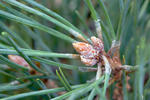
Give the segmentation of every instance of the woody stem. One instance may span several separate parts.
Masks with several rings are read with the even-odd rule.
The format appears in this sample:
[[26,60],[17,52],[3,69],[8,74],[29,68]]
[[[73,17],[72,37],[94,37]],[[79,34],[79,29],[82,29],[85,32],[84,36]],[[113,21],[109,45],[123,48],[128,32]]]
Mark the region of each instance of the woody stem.
[[102,72],[101,67],[101,63],[98,63],[97,66],[99,67],[97,67],[96,80],[98,80],[101,76]]

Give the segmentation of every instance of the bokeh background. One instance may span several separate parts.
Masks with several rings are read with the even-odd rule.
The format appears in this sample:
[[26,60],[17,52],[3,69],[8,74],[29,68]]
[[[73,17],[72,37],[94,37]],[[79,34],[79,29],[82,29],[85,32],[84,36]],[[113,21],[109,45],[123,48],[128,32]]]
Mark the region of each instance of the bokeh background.
[[[131,100],[133,99],[136,100],[138,93],[135,91],[142,91],[144,94],[144,100],[150,100],[150,78],[149,80],[150,74],[149,75],[150,67],[150,0],[103,0],[106,7],[108,11],[109,16],[116,34],[119,32],[121,33],[121,39],[120,37],[121,45],[120,51],[121,59],[125,56],[125,64],[131,65],[133,66],[137,65],[141,65],[138,71],[131,73],[129,82],[132,88],[128,93],[128,99]],[[19,36],[28,44],[31,49],[38,50],[61,53],[77,53],[73,48],[71,43],[60,39],[50,35],[45,32],[32,27],[27,26],[10,20],[0,15],[0,33],[4,31],[11,31],[15,33]],[[75,26],[81,30],[85,35],[89,37],[95,35],[96,37],[96,32],[94,22],[91,16],[91,13],[85,1],[83,0],[34,0],[50,9],[69,21]],[[0,1],[0,10],[6,11],[12,13],[7,7],[12,8],[26,15],[26,16],[39,22],[39,23],[54,29],[63,33],[75,39],[72,35],[68,34],[68,32],[54,24],[40,17],[13,6],[4,2]],[[68,80],[71,85],[81,84],[86,82],[94,77],[95,77],[95,72],[85,72],[85,73],[78,71],[64,69],[63,71]],[[20,77],[21,73],[16,71],[16,70],[4,68],[7,67],[1,61],[0,66],[0,88],[15,80],[2,73],[4,72],[8,73],[17,77]],[[104,25],[106,30],[103,33],[107,32],[109,35],[110,31],[104,13],[96,0],[91,0],[97,12],[97,14]],[[3,97],[16,94],[30,91],[27,86],[23,88],[11,90],[0,90],[0,97]],[[66,64],[78,66],[84,66],[80,61],[76,59],[54,58],[46,58],[49,59]],[[2,36],[0,36],[0,49],[3,49],[3,46],[10,46],[8,40]],[[104,36],[105,51],[109,50],[111,44]],[[27,48],[29,47],[16,40],[14,41],[22,48]],[[37,8],[27,3],[22,0],[17,0],[37,10],[42,11]],[[63,86],[58,79],[53,77],[53,79],[59,87]],[[54,74],[57,67],[47,65]],[[32,99],[39,100],[35,96],[34,98],[29,97],[22,100],[34,100]],[[113,85],[109,87],[113,93]],[[122,22],[120,25],[120,19],[122,15]],[[8,55],[0,53],[6,57]],[[119,31],[118,27],[121,27]]]

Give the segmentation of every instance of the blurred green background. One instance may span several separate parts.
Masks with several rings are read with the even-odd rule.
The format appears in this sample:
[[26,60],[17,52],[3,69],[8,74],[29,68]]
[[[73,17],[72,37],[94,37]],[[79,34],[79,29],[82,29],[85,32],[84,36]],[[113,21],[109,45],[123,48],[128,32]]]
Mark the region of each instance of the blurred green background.
[[[136,65],[140,65],[137,71],[129,74],[130,78],[129,82],[132,88],[131,91],[128,91],[127,98],[130,100],[137,100],[139,94],[143,93],[145,100],[150,100],[150,72],[149,74],[150,68],[150,4],[149,0],[103,0],[106,8],[107,8],[109,16],[116,34],[120,33],[121,35],[119,39],[121,42],[121,49],[120,47],[121,59],[125,56],[125,64],[134,66]],[[4,31],[10,32],[10,31],[15,33],[19,36],[24,40],[26,44],[22,44],[20,41],[14,40],[21,48],[30,48],[35,50],[39,50],[60,53],[76,53],[72,46],[72,43],[63,40],[50,35],[45,32],[32,27],[27,26],[10,20],[0,15],[0,33]],[[55,12],[70,22],[84,33],[88,37],[95,35],[96,37],[96,32],[94,22],[91,16],[91,13],[88,7],[86,2],[83,0],[34,0]],[[10,12],[12,11],[6,7],[9,7],[26,15],[27,17],[21,16],[22,18],[32,20],[32,19],[37,21],[41,24],[47,26],[65,34],[75,39],[74,37],[65,30],[50,22],[34,14],[29,13],[21,9],[11,5],[5,2],[0,1],[0,10],[6,11],[15,15],[20,16],[19,14],[16,15],[15,12]],[[79,71],[63,69],[63,71],[68,80],[71,85],[81,84],[86,82],[86,81],[91,79],[95,76],[95,72],[86,72],[84,73]],[[9,77],[2,72],[3,71],[12,75],[19,77],[23,75],[15,70],[11,69],[5,69],[5,65],[1,61],[0,68],[0,88],[5,85],[15,80]],[[110,34],[110,30],[108,26],[107,20],[102,9],[99,5],[98,0],[92,0],[93,5],[97,12],[97,15],[103,23],[106,30],[102,32]],[[5,90],[0,91],[0,97],[3,97],[25,92],[30,91],[31,90],[26,86],[20,89]],[[49,59],[66,64],[78,66],[84,66],[80,61],[75,59],[55,58],[46,58]],[[7,39],[0,35],[0,49],[2,49],[6,46],[11,46]],[[104,42],[106,51],[110,49],[111,44],[104,35]],[[18,0],[18,1],[35,9],[41,11],[43,11],[22,0]],[[55,82],[57,83],[59,87],[63,86],[58,79],[53,77]],[[55,69],[58,67],[46,65],[51,70],[55,73]],[[34,100],[30,96],[22,100]],[[36,97],[34,97],[35,100],[43,100]],[[8,56],[6,54],[0,53],[6,57]],[[110,88],[114,88],[114,85],[111,85]],[[56,74],[53,75],[57,78]],[[113,90],[109,91],[113,93]]]

